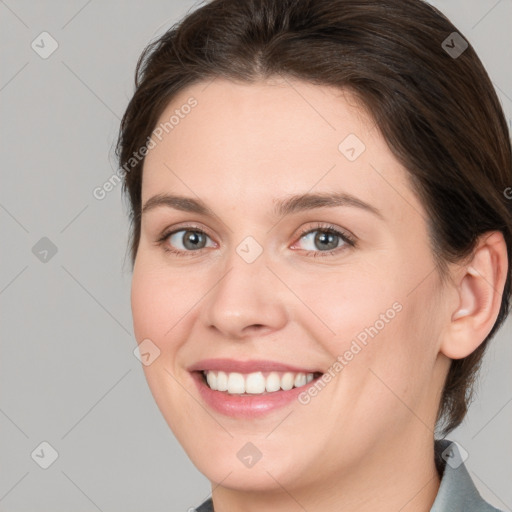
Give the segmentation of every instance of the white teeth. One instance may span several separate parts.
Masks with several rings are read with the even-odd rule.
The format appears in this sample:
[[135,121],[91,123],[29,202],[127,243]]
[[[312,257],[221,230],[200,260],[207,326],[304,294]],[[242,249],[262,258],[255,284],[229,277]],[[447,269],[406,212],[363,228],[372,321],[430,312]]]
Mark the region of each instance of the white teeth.
[[219,371],[217,375],[217,381],[216,383],[217,385],[216,389],[219,391],[226,391],[228,387],[228,378],[226,373],[225,372]]
[[272,372],[265,375],[260,371],[247,374],[243,374],[236,372],[210,371],[204,371],[208,385],[212,390],[225,391],[229,394],[262,394],[265,392],[275,392],[281,389],[286,391],[290,390],[294,387],[301,387],[311,382],[314,378],[314,373]]
[[284,390],[289,390],[293,388],[294,383],[295,375],[289,372],[286,372],[282,378],[281,383],[281,388]]
[[266,383],[265,388],[267,392],[274,392],[279,390],[281,385],[281,380],[278,373],[276,372],[272,372],[267,376],[266,381]]
[[248,375],[245,381],[245,392],[252,394],[262,394],[265,390],[265,378],[261,372],[253,373]]
[[300,373],[295,376],[294,385],[294,387],[299,387],[305,385],[307,382],[306,374],[302,373]]
[[230,393],[236,394],[240,394],[245,392],[245,381],[244,376],[240,373],[233,372],[228,374],[227,391]]
[[217,376],[212,372],[208,372],[206,376],[208,384],[211,389],[217,390]]

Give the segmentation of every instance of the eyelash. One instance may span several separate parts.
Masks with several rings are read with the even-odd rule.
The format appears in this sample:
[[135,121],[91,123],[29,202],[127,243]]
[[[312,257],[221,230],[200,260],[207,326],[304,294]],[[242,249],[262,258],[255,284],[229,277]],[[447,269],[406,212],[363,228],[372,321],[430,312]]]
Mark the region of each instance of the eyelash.
[[[157,245],[162,246],[164,251],[179,257],[189,257],[193,253],[201,253],[202,249],[194,251],[182,251],[174,249],[166,243],[167,239],[172,235],[181,231],[190,231],[200,233],[209,236],[206,232],[197,226],[191,225],[186,225],[174,230],[166,231],[157,241]],[[332,234],[338,236],[349,247],[356,247],[356,240],[349,234],[341,231],[332,225],[319,223],[304,229],[299,233],[298,241],[304,236],[315,231],[320,231],[326,234]],[[348,247],[342,246],[332,250],[322,251],[306,251],[306,256],[318,257],[322,257],[334,255]]]

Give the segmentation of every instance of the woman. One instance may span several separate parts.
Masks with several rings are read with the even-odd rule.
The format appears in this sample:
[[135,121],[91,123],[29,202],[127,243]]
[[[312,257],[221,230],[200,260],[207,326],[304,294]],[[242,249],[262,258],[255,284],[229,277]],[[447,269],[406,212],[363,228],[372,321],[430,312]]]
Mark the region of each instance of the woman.
[[213,0],[190,14],[145,50],[137,67],[136,90],[122,121],[118,151],[131,208],[132,308],[136,340],[152,357],[143,365],[147,381],[164,418],[195,465],[212,483],[212,496],[198,510],[417,511],[496,510],[480,497],[464,466],[464,451],[444,437],[464,420],[473,383],[486,346],[509,313],[512,216],[506,190],[512,182],[511,146],[504,116],[490,80],[473,49],[451,23],[434,8],[419,0]]

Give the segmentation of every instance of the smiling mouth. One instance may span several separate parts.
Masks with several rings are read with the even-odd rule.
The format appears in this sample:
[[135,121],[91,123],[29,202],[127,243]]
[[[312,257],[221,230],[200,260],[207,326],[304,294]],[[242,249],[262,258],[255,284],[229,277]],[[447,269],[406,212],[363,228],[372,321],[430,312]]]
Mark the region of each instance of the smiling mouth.
[[228,372],[211,370],[208,370],[199,372],[202,376],[203,381],[211,390],[223,392],[230,395],[262,395],[274,393],[280,391],[288,391],[294,388],[304,387],[321,376],[320,372],[309,373],[299,372],[276,372],[278,371],[264,372],[260,371],[249,373]]

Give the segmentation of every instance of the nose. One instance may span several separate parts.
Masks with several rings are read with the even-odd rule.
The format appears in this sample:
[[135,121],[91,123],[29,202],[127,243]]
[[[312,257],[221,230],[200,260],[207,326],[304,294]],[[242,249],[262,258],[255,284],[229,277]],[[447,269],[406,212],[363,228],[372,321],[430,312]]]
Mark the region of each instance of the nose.
[[285,288],[272,271],[267,268],[267,260],[264,256],[265,252],[254,262],[248,264],[234,250],[223,273],[219,275],[213,287],[204,300],[201,313],[202,320],[207,328],[216,330],[223,338],[240,339],[257,335],[265,335],[283,328],[287,321],[287,311],[285,305]]

